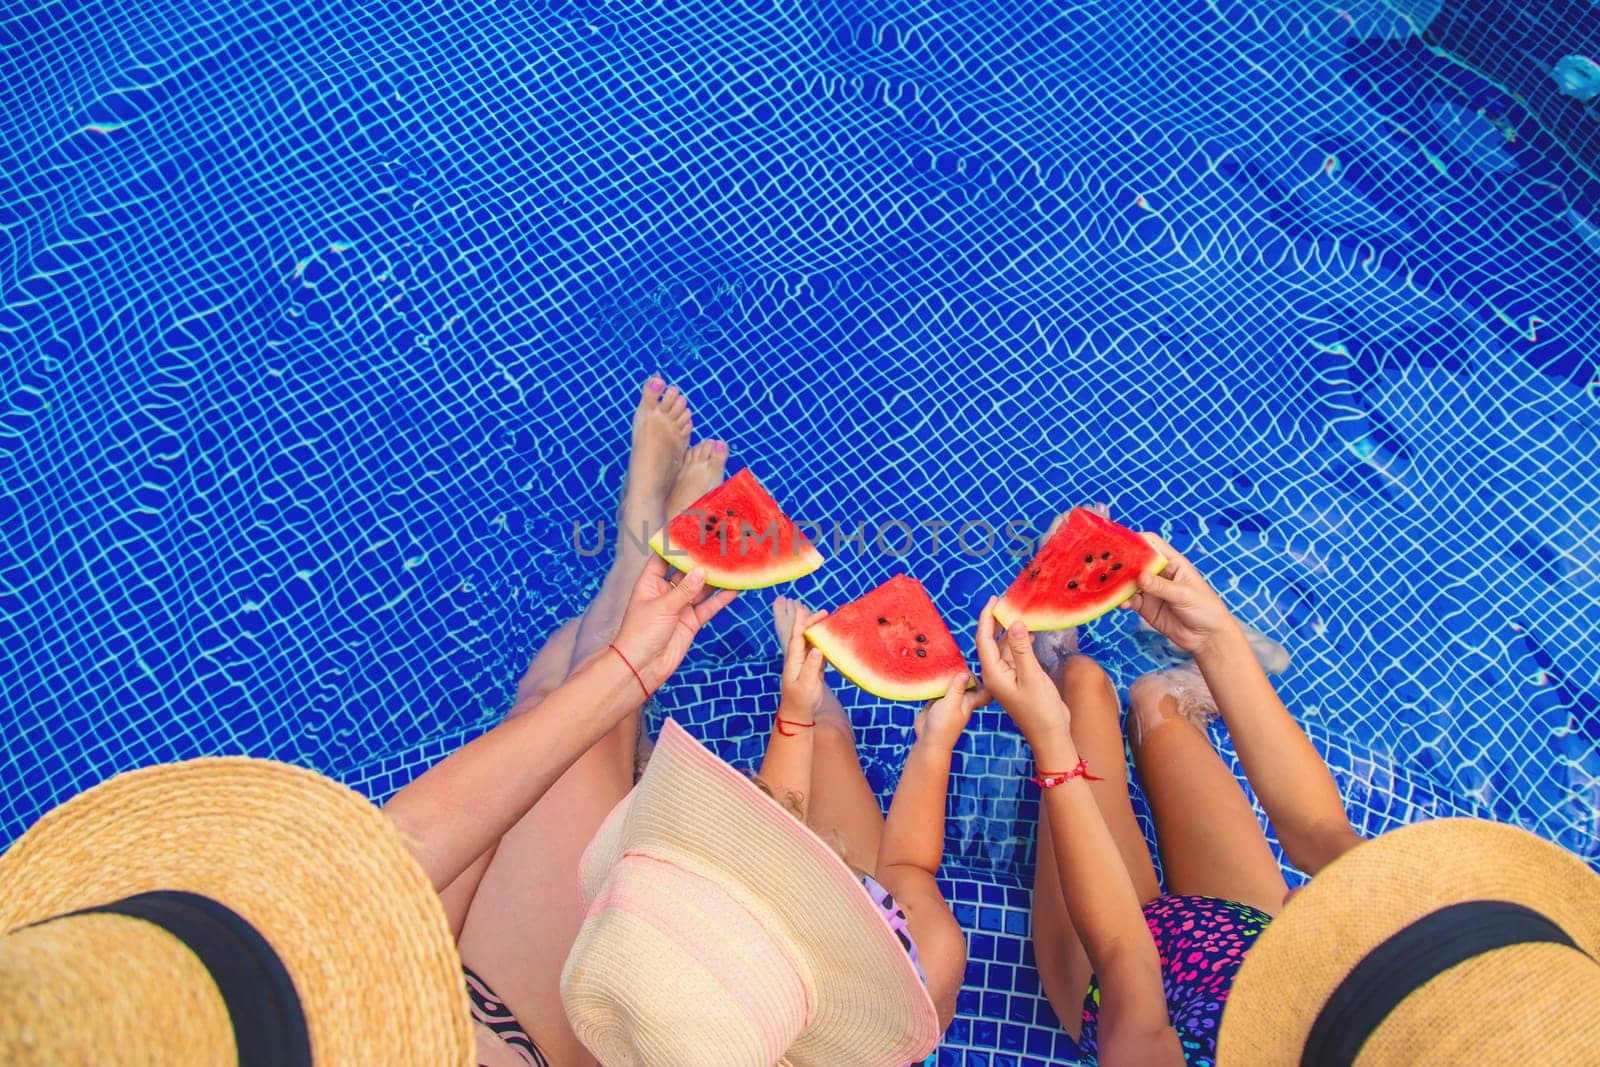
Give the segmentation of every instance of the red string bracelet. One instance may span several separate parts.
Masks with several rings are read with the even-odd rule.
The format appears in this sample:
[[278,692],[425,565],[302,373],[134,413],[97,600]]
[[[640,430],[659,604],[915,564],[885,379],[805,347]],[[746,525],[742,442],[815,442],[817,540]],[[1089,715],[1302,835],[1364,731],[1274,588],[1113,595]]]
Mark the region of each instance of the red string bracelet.
[[650,696],[650,692],[638,672],[627,658],[614,643],[607,646],[611,651],[615,652],[633,674],[641,688],[647,700]]
[[[786,737],[798,736],[799,729],[809,729],[815,726],[815,722],[809,723],[786,719],[777,715],[776,720],[779,735]],[[785,729],[786,726],[799,728],[792,732]]]
[[1064,772],[1040,772],[1032,777],[1031,781],[1046,789],[1054,788],[1076,777],[1082,777],[1086,780],[1091,781],[1105,780],[1100,776],[1096,776],[1088,773],[1086,760],[1081,758],[1072,770]]

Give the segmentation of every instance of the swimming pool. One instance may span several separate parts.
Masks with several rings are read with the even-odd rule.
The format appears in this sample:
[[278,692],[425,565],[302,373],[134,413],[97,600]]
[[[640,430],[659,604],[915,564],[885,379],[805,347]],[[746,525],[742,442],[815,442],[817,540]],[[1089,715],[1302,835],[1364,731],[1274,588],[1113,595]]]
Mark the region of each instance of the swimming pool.
[[[976,2],[260,4],[143,0],[6,14],[0,178],[1,608],[8,658],[1,843],[54,802],[120,769],[205,753],[246,751],[316,766],[380,797],[498,716],[538,640],[585,601],[604,565],[573,545],[615,506],[632,389],[657,368],[690,388],[699,432],[725,438],[795,514],[821,522],[827,566],[796,589],[816,605],[842,602],[902,568],[921,577],[957,631],[1015,567],[982,533],[1092,499],[1165,534],[1203,566],[1242,616],[1285,641],[1294,661],[1280,688],[1333,765],[1359,827],[1371,832],[1436,813],[1486,814],[1528,827],[1600,864],[1600,492],[1596,492],[1600,185],[1505,92],[1426,47],[1382,4],[1084,3]],[[959,754],[948,879],[974,960],[946,1061],[1007,1064],[1070,1056],[1038,994],[1025,941],[1032,801],[1017,735],[985,711]],[[732,758],[750,757],[755,701],[771,699],[777,651],[757,596],[746,596],[701,646],[661,704]],[[891,786],[911,711],[854,697],[874,785]],[[1085,645],[1125,682],[1145,665],[1115,618],[1090,627]]]

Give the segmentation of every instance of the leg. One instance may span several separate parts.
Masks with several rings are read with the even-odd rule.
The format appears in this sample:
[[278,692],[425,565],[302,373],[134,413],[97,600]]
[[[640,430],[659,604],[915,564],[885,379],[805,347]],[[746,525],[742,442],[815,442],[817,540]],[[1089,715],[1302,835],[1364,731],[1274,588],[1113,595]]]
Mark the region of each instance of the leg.
[[860,872],[874,874],[884,827],[884,813],[862,770],[852,726],[835,694],[827,692],[813,732],[813,760],[811,789],[806,801],[807,825],[842,853],[847,863]]
[[519,708],[532,705],[556,688],[569,672],[572,665],[576,638],[581,622],[580,617],[567,621],[546,641],[533,658],[519,682],[510,715],[517,714]]
[[[517,693],[507,718],[516,716],[536,705],[565,678],[571,667],[574,645],[581,618],[574,618],[563,624],[535,655],[519,683]],[[440,893],[452,932],[459,937],[468,909],[495,851],[492,847]]]
[[[1097,806],[1109,829],[1142,903],[1155,899],[1160,891],[1146,843],[1134,817],[1127,785],[1127,764],[1118,721],[1120,706],[1114,687],[1102,669],[1090,658],[1073,654],[1062,662],[1058,680],[1060,691],[1071,712],[1071,733],[1078,752],[1103,780],[1089,783]],[[1089,961],[1073,928],[1061,888],[1048,822],[1042,814],[1035,876],[1032,921],[1036,963],[1044,990],[1064,1029],[1076,1039],[1081,1029],[1082,1006],[1091,973]]]
[[[580,758],[502,839],[490,858],[457,940],[463,958],[497,993],[552,1062],[579,1065],[594,1063],[568,1027],[559,997],[559,973],[585,913],[577,879],[579,860],[601,821],[632,787],[634,752],[639,716],[636,711]],[[679,391],[654,378],[646,385],[634,423],[633,447],[620,514],[617,556],[573,635],[572,662],[579,663],[611,641],[648,552],[638,538],[663,522],[667,497],[679,475],[689,432],[688,409]]]
[[[804,818],[807,825],[843,856],[847,863],[861,873],[874,874],[884,826],[883,812],[862,770],[851,724],[836,695],[826,687],[811,733],[812,751],[809,782],[787,782],[787,786],[803,793]],[[780,648],[786,648],[794,626],[810,613],[800,601],[780,596],[773,600],[774,627]]]
[[1141,676],[1130,690],[1130,730],[1139,778],[1154,814],[1163,864],[1170,892],[1217,897],[1249,904],[1276,916],[1288,890],[1258,821],[1236,780],[1223,763],[1204,732],[1183,710],[1185,687],[1193,683],[1192,668]]

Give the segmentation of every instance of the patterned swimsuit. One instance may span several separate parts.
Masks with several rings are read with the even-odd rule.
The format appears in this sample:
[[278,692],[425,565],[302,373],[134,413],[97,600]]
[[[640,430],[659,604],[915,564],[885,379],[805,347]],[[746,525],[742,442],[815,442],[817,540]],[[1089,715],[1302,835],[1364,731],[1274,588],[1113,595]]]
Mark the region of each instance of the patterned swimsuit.
[[463,964],[463,970],[474,1020],[491,1030],[530,1067],[549,1067],[548,1060],[522,1027],[513,1014],[482,978]]
[[[1245,955],[1272,918],[1251,905],[1209,897],[1164,895],[1144,906],[1144,916],[1158,949],[1170,1019],[1180,1038],[1188,1067],[1214,1067],[1217,1031],[1231,985]],[[1098,977],[1093,977],[1085,1000],[1079,1050],[1082,1063],[1097,1064],[1097,1037],[1100,996]]]

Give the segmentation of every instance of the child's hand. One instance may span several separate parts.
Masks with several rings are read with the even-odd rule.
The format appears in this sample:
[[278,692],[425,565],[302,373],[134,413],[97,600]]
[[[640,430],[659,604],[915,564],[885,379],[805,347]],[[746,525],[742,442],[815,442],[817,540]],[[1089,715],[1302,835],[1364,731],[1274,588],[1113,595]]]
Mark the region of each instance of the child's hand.
[[667,562],[653,553],[634,587],[614,644],[639,675],[646,688],[652,693],[666,680],[681,662],[700,628],[733,599],[734,590],[721,590],[702,598],[706,588],[704,573],[698,569],[672,582],[667,581]]
[[1126,607],[1137,612],[1148,624],[1190,655],[1200,657],[1221,636],[1236,630],[1238,625],[1228,608],[1190,562],[1156,534],[1145,532],[1140,535],[1170,561],[1161,574],[1141,574],[1136,577],[1140,591],[1126,602]]
[[813,722],[827,690],[823,674],[825,660],[820,650],[809,646],[804,637],[805,630],[826,616],[826,611],[803,614],[796,610],[790,630],[781,677],[781,689],[778,716],[784,719],[808,723]]
[[989,703],[990,695],[985,688],[967,689],[970,676],[965,670],[951,677],[948,691],[944,696],[928,703],[916,716],[913,727],[915,736],[923,743],[934,745],[945,751],[952,751],[974,710]]
[[1069,734],[1069,714],[1054,681],[1039,663],[1033,652],[1030,634],[1020,620],[1008,628],[1000,642],[996,642],[993,610],[996,600],[992,596],[979,617],[976,642],[985,687],[999,702],[1035,748],[1040,737]]

